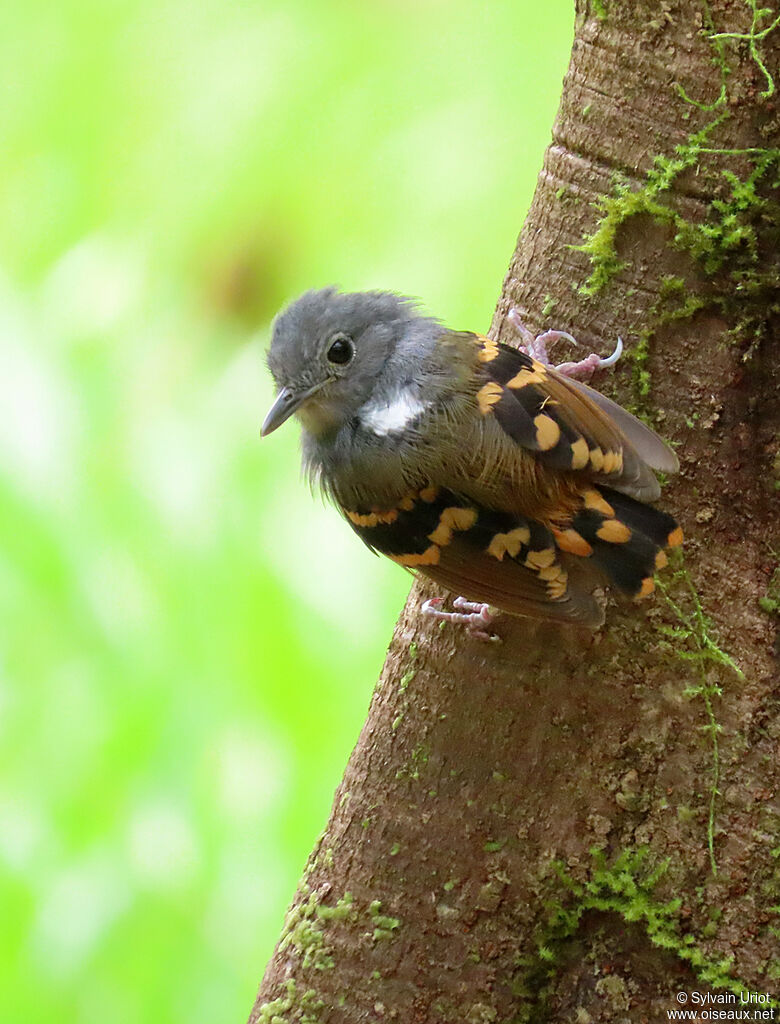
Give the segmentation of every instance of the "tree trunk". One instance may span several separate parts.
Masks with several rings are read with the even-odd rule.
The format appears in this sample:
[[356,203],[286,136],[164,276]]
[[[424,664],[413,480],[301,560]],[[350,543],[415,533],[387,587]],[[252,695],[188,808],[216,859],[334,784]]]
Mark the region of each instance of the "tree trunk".
[[503,616],[498,625],[503,645],[482,644],[418,614],[430,587],[415,585],[399,624],[363,730],[335,798],[331,819],[310,860],[253,1010],[251,1021],[368,1022],[660,1021],[681,1005],[701,1008],[694,993],[739,1003],[739,991],[780,995],[780,684],[772,649],[780,601],[776,495],[780,473],[780,299],[778,183],[780,166],[777,70],[780,28],[750,0],[578,1],[576,39],[552,140],[494,319],[493,336],[517,342],[505,313],[514,305],[529,326],[571,329],[587,350],[609,351],[620,333],[630,351],[600,388],[643,415],[678,448],[682,470],[665,488],[661,505],[678,515],[687,535],[683,556],[661,574],[656,595],[642,604],[610,603],[606,627],[596,634]]

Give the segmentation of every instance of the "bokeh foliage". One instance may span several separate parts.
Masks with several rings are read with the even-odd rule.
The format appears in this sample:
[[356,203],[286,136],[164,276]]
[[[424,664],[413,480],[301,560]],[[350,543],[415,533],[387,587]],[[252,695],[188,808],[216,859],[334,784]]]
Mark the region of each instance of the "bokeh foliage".
[[294,427],[260,444],[257,430],[272,393],[262,359],[270,319],[280,304],[310,286],[389,287],[417,296],[452,325],[486,329],[549,135],[571,36],[571,0],[315,2],[311,0],[30,0],[2,5],[0,16],[0,529],[0,987],[3,1019],[28,1022],[233,1022],[244,1019],[306,855],[324,822],[410,580],[399,569],[370,556],[333,513],[312,500],[298,478]]

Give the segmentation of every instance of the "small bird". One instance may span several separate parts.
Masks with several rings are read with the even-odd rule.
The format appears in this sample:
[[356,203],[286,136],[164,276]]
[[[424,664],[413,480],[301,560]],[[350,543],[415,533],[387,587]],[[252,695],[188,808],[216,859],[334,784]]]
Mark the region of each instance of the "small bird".
[[607,581],[632,597],[645,597],[654,589],[653,573],[667,563],[664,548],[680,545],[683,534],[673,517],[647,504],[661,494],[654,470],[676,472],[678,459],[654,432],[612,401],[575,378],[615,361],[594,356],[553,369],[547,360],[545,343],[565,334],[553,331],[534,339],[519,323],[528,352],[501,344],[481,334],[451,330],[420,311],[412,300],[389,292],[344,293],[328,288],[306,292],[276,317],[267,364],[279,390],[261,430],[267,436],[295,413],[302,425],[303,466],[310,480],[319,484],[369,548],[461,595],[453,612],[440,611],[437,599],[426,603],[426,612],[467,623],[483,637],[492,607],[511,614],[598,627],[605,616],[593,589]]

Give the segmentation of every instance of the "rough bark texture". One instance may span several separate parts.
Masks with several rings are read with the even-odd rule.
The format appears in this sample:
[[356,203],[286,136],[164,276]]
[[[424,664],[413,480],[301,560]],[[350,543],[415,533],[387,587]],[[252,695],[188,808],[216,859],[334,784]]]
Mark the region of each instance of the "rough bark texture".
[[665,488],[662,504],[678,515],[686,531],[684,561],[661,574],[667,590],[640,606],[611,605],[606,628],[595,634],[508,618],[500,620],[501,646],[481,644],[419,616],[428,588],[415,586],[399,624],[367,720],[261,986],[251,1021],[568,1022],[665,1020],[679,990],[726,995],[743,989],[780,995],[780,693],[774,648],[777,617],[777,478],[780,474],[778,219],[778,106],[766,74],[778,68],[778,30],[747,39],[707,40],[713,30],[750,34],[754,10],[746,1],[580,3],[574,48],[554,135],[494,320],[493,333],[515,343],[505,312],[516,304],[529,326],[571,329],[585,345],[605,352],[622,333],[630,354],[601,388],[644,414],[678,447],[683,472]]

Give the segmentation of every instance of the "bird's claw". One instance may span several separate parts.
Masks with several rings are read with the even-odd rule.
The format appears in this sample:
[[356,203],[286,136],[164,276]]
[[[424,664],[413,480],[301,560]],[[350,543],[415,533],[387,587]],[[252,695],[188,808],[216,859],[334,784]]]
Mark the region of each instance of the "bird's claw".
[[571,334],[563,331],[549,330],[535,337],[525,326],[520,319],[518,311],[514,307],[509,311],[508,319],[520,334],[523,342],[520,348],[533,358],[547,366],[551,366],[560,374],[575,379],[589,380],[595,372],[612,366],[617,362],[623,351],[622,339],[618,338],[615,349],[609,357],[600,357],[597,353],[592,353],[583,359],[576,362],[565,362],[556,366],[550,361],[547,351],[547,345],[564,338],[575,345],[580,345]]
[[461,596],[454,598],[453,605],[454,611],[444,611],[439,608],[442,603],[442,598],[430,598],[424,602],[421,609],[423,613],[444,622],[449,622],[466,625],[470,634],[477,639],[493,642],[500,642],[500,638],[489,630],[495,618],[488,604],[470,601]]

